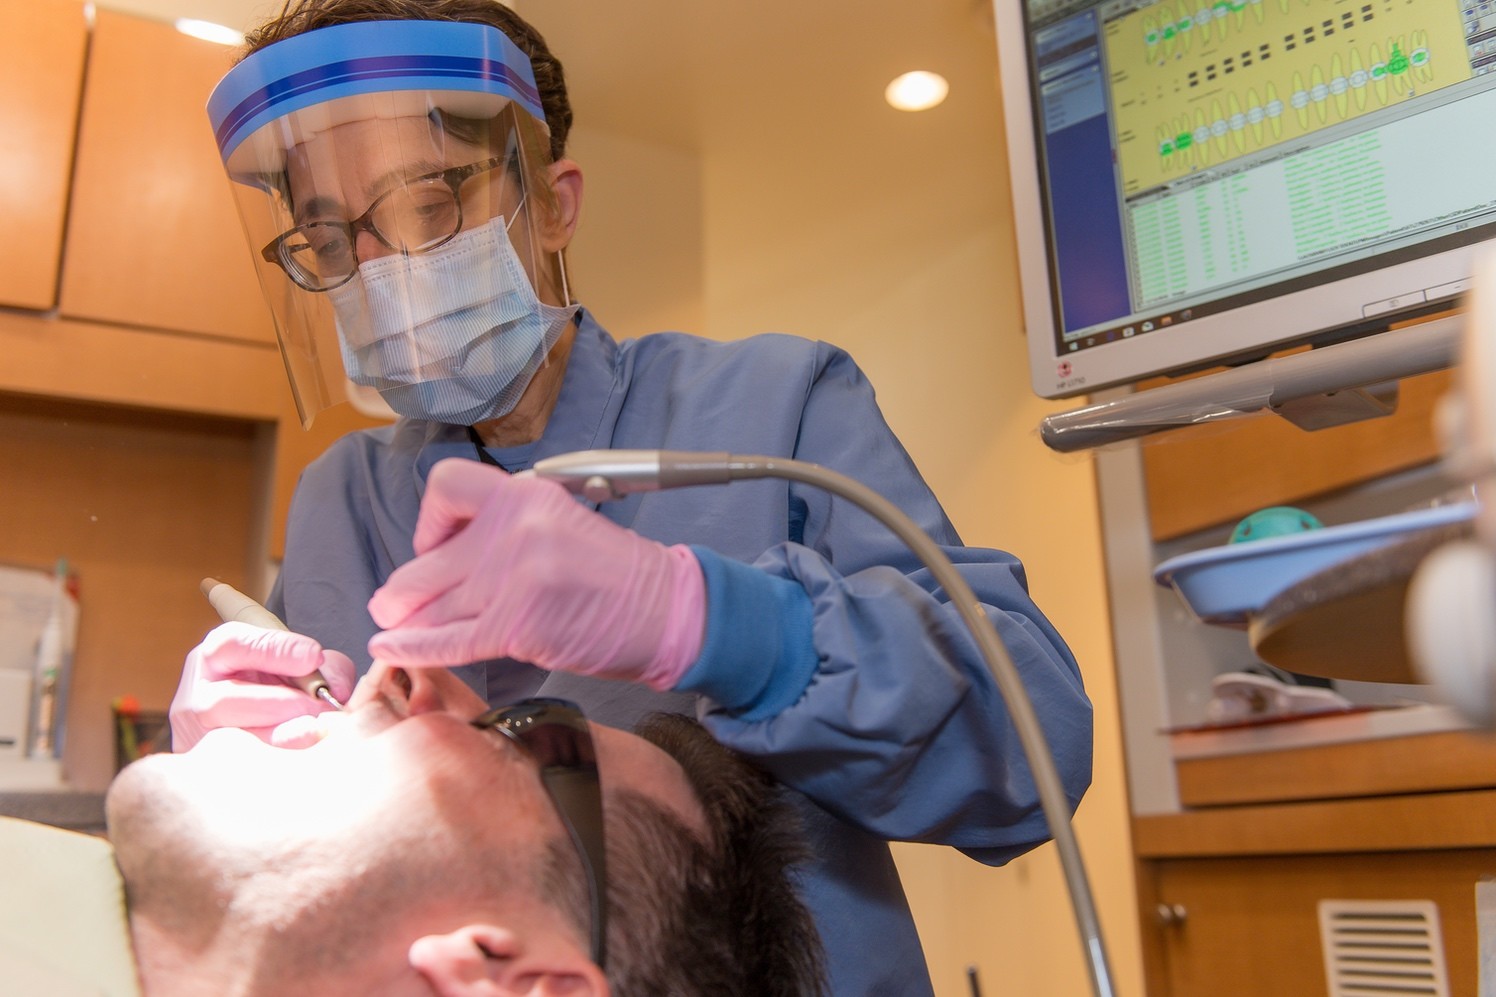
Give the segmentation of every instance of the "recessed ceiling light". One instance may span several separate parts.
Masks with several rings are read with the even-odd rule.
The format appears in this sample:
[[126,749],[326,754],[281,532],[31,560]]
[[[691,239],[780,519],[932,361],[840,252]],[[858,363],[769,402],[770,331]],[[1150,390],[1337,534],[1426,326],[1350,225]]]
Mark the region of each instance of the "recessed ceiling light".
[[178,18],[174,25],[178,31],[193,37],[219,44],[233,46],[243,45],[245,39],[242,33],[226,26],[207,21],[188,18]]
[[946,79],[935,73],[924,71],[913,71],[902,75],[893,80],[884,91],[887,102],[896,109],[914,111],[929,109],[941,103],[950,91]]

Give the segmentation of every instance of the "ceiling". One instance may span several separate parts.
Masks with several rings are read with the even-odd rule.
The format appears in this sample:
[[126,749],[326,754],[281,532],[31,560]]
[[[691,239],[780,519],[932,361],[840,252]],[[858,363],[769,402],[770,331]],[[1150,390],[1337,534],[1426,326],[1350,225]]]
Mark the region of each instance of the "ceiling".
[[[757,0],[753,4],[686,0],[514,0],[513,5],[539,28],[564,63],[577,114],[587,125],[687,149],[700,149],[717,121],[775,107],[841,115],[841,108],[881,102],[883,87],[895,76],[912,69],[930,69],[950,76],[954,89],[964,84],[991,87],[990,80],[962,81],[959,67],[950,68],[953,50],[992,50],[990,0]],[[182,16],[200,17],[243,30],[279,10],[281,0],[98,0],[101,6],[167,20]]]

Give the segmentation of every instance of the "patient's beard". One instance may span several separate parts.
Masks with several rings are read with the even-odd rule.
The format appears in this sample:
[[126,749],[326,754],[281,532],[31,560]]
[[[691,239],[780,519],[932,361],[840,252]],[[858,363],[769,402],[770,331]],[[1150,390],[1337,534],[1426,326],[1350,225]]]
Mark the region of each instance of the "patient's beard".
[[402,970],[415,925],[441,924],[482,912],[492,916],[520,906],[539,892],[528,874],[537,862],[515,853],[494,854],[480,821],[438,821],[412,828],[371,827],[351,838],[226,842],[222,826],[199,816],[201,799],[189,799],[173,765],[180,757],[132,763],[114,780],[107,798],[108,825],[125,887],[138,966],[148,997],[204,994],[271,995],[360,992]]
[[132,924],[138,917],[148,919],[180,938],[189,947],[202,947],[217,932],[226,911],[224,885],[211,846],[211,839],[195,816],[195,811],[178,800],[169,782],[158,778],[155,767],[134,763],[121,771],[111,785],[106,800],[107,827],[125,889]]

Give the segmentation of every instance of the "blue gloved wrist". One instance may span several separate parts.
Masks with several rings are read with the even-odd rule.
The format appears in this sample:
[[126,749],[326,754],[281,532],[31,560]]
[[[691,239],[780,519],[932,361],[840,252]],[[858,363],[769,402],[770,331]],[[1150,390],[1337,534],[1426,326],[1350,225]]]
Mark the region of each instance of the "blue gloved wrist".
[[798,700],[812,678],[819,662],[812,640],[813,605],[801,585],[720,555],[706,547],[692,546],[705,578],[707,600],[706,627],[701,654],[674,688],[703,694],[744,720],[754,721],[771,718]]

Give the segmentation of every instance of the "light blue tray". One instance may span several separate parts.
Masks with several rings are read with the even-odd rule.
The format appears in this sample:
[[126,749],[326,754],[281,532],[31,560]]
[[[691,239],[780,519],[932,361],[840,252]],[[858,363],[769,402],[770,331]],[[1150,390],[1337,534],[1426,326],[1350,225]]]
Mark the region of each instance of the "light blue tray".
[[1294,534],[1206,549],[1170,558],[1157,566],[1153,575],[1158,584],[1173,587],[1197,618],[1206,623],[1245,626],[1251,614],[1263,608],[1273,597],[1299,581],[1342,562],[1403,539],[1418,531],[1473,520],[1478,504],[1472,501],[1442,506]]

